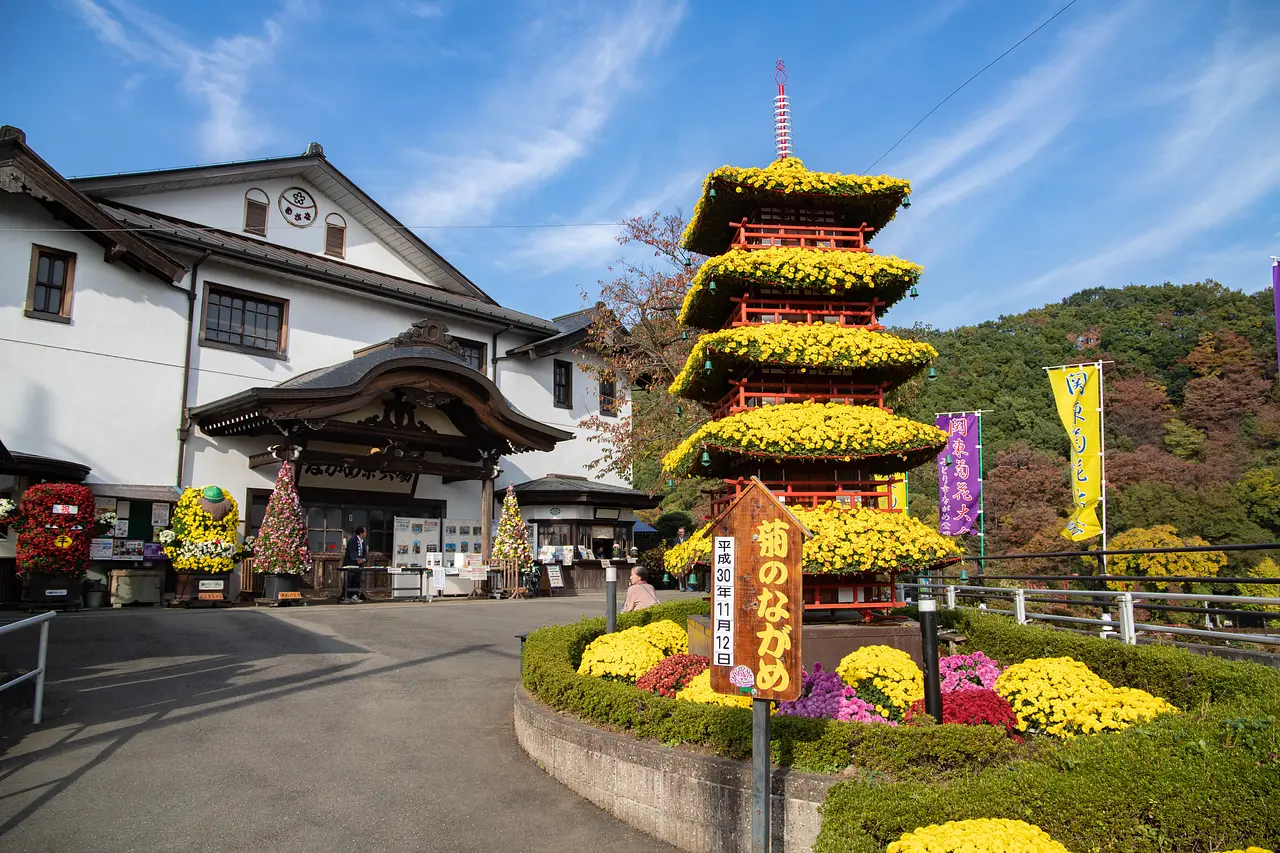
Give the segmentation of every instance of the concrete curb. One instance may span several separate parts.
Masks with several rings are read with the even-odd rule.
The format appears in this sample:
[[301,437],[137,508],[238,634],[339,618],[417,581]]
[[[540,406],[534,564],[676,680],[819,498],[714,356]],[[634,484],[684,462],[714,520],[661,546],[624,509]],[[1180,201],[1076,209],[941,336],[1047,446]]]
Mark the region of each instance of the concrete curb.
[[[544,771],[578,794],[628,824],[678,848],[699,853],[750,853],[751,770],[749,763],[696,754],[640,741],[590,726],[540,704],[518,685],[513,699],[516,736],[522,748]],[[821,828],[820,808],[830,787],[839,780],[778,768],[773,773],[773,847],[781,853],[809,853]]]

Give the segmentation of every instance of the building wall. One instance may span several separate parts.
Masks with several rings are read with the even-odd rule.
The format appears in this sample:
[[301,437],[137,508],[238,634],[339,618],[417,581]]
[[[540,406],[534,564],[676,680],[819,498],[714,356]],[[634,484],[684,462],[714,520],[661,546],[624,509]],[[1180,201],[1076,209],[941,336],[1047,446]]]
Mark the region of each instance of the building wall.
[[[0,192],[0,374],[0,435],[9,449],[83,463],[93,467],[89,481],[141,484],[170,484],[175,478],[187,300],[183,293],[148,274],[105,262],[103,248],[82,234],[70,231],[30,198]],[[33,243],[34,243],[76,253],[70,325],[24,317]]]
[[[325,218],[331,213],[338,213],[345,219],[347,231],[346,263],[429,284],[434,284],[379,240],[349,214],[300,178],[280,178],[267,180],[129,196],[118,196],[113,199],[129,205],[235,233],[243,233],[246,192],[252,188],[263,189],[268,199],[267,242],[319,255],[324,254]],[[304,229],[287,223],[278,203],[282,192],[296,186],[305,189],[316,201],[318,209],[315,223]]]
[[[523,355],[498,361],[500,388],[509,401],[524,414],[543,423],[573,433],[576,439],[559,444],[552,452],[519,454],[503,460],[504,475],[496,483],[502,489],[508,482],[520,482],[558,473],[585,476],[615,485],[630,485],[627,481],[612,474],[596,477],[597,472],[588,470],[586,466],[600,455],[601,445],[587,440],[593,431],[578,425],[580,421],[599,412],[599,387],[595,376],[581,369],[581,364],[600,363],[598,358],[569,350],[536,360]],[[574,362],[572,410],[554,406],[553,386],[553,364],[556,359]],[[618,419],[630,415],[629,402],[619,408]]]

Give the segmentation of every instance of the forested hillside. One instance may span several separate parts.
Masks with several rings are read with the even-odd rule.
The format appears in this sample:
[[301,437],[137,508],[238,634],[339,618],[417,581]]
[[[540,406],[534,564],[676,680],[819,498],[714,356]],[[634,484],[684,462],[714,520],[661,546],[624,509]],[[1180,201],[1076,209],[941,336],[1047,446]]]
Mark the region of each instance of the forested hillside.
[[[937,411],[989,409],[984,419],[988,553],[1070,549],[1072,544],[1059,535],[1069,504],[1066,471],[1067,444],[1043,367],[1083,361],[1111,361],[1104,367],[1109,529],[1112,536],[1133,528],[1172,524],[1181,536],[1199,536],[1212,543],[1272,541],[1280,530],[1280,404],[1276,392],[1277,357],[1271,290],[1246,295],[1211,281],[1192,285],[1088,289],[1045,308],[944,332],[922,327],[898,331],[932,343],[939,351],[936,380],[919,377],[897,393],[896,411],[929,422]],[[911,506],[917,516],[936,520],[936,476],[930,465],[913,471]],[[1262,557],[1232,559],[1234,568],[1243,569]]]

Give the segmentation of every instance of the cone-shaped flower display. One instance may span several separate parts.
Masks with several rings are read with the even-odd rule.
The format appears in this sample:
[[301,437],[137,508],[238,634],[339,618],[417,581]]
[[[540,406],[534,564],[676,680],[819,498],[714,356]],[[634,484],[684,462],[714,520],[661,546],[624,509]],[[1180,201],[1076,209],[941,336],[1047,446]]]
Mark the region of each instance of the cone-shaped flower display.
[[257,571],[263,574],[289,575],[302,574],[310,565],[310,556],[306,538],[307,528],[296,487],[293,466],[286,460],[281,467],[254,545]]
[[[813,172],[784,152],[782,158],[763,169],[721,167],[708,176],[683,239],[685,249],[711,256],[695,274],[682,306],[681,322],[712,331],[700,338],[670,391],[708,406],[713,416],[662,460],[667,476],[722,477],[726,488],[712,501],[715,515],[755,476],[798,512],[815,535],[805,544],[805,607],[825,609],[844,606],[870,610],[894,607],[893,574],[926,568],[960,555],[957,545],[892,506],[891,485],[902,473],[930,459],[945,445],[946,435],[936,427],[895,415],[885,407],[885,394],[928,365],[937,354],[930,345],[887,334],[879,321],[885,310],[908,294],[914,296],[922,268],[896,257],[874,255],[868,241],[894,217],[911,192],[909,182],[898,178]],[[668,569],[701,558],[710,542],[700,533],[668,553]],[[861,587],[850,602],[847,587]]]
[[501,517],[492,550],[492,555],[494,559],[515,560],[520,569],[525,569],[533,565],[533,559],[517,499],[513,486],[508,486],[504,499]]

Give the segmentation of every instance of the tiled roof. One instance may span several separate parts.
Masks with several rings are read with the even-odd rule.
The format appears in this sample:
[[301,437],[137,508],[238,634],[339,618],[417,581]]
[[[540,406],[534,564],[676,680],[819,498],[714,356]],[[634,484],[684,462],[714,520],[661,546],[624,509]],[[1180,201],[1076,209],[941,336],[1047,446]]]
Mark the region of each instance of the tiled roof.
[[303,277],[312,277],[359,291],[394,297],[408,304],[432,307],[493,322],[498,322],[545,334],[558,334],[561,328],[553,322],[477,299],[457,295],[429,285],[363,268],[332,259],[266,242],[255,238],[205,226],[115,202],[101,201],[101,208],[128,227],[142,229],[141,234],[151,239],[199,250],[211,250],[227,259],[239,259],[255,266],[264,266]]

